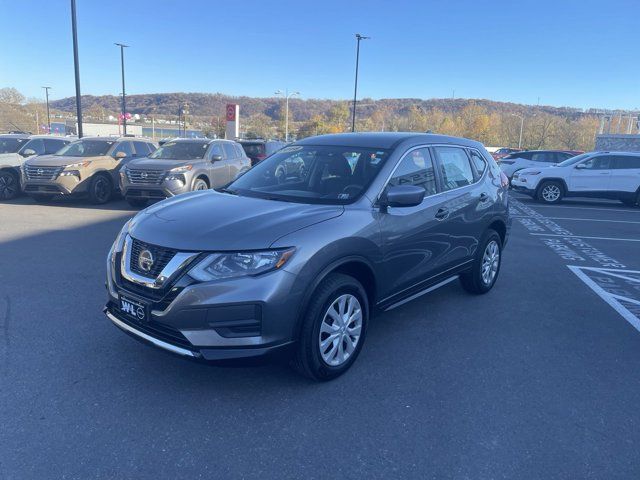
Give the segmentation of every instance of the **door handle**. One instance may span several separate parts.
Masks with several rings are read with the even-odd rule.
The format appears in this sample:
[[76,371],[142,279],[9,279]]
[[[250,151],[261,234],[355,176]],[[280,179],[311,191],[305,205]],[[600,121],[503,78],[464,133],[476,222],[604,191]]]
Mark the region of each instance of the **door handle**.
[[482,193],[481,193],[479,198],[480,202],[484,202],[488,200],[489,198],[488,194],[484,192]]
[[441,208],[436,212],[435,217],[438,220],[442,220],[446,219],[450,215],[450,211],[446,208]]

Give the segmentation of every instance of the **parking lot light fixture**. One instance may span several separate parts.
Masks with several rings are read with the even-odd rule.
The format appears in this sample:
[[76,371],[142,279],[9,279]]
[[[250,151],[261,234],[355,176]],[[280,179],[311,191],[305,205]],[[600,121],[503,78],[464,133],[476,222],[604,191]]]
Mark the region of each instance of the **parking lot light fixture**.
[[83,138],[82,118],[81,95],[80,82],[78,49],[76,11],[76,0],[71,0],[72,37],[73,43],[74,63],[75,85],[76,102],[77,124],[77,133],[79,138]]
[[361,35],[358,32],[355,36],[357,41],[356,58],[355,78],[354,91],[353,107],[352,118],[352,132],[355,132],[356,112],[357,95],[358,79],[359,59],[359,55],[360,41],[362,40],[371,39],[371,37]]
[[47,116],[48,134],[52,133],[51,132],[50,110],[49,105],[49,100],[48,91],[53,87],[47,86],[42,86],[41,89],[42,87],[45,91],[46,105]]
[[295,91],[290,93],[286,89],[284,93],[280,90],[278,90],[273,94],[278,95],[282,95],[285,99],[285,142],[288,142],[288,123],[289,123],[288,119],[289,115],[288,116],[289,110],[289,99],[295,96],[299,96],[300,92]]
[[115,43],[116,46],[120,47],[121,59],[121,64],[122,86],[122,114],[123,130],[123,134],[126,135],[127,133],[126,104],[125,79],[124,54],[124,48],[128,48],[130,46],[123,44],[119,43]]
[[519,140],[518,147],[520,149],[522,145],[523,127],[524,120],[524,116],[516,114],[510,114],[515,117],[520,118],[521,123],[520,126]]

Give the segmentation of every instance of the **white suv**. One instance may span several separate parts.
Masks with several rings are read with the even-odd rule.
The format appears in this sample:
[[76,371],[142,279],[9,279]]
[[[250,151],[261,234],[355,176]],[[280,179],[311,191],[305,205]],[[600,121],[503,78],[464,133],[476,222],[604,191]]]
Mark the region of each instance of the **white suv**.
[[558,203],[566,196],[596,197],[620,200],[628,206],[640,205],[640,152],[591,152],[573,157],[554,166],[543,168],[527,168],[514,173],[511,184],[514,190],[526,193],[542,202],[549,203]]
[[548,167],[552,165],[557,164],[583,152],[551,150],[531,150],[512,153],[497,161],[502,170],[509,179],[512,179],[514,173],[526,168],[539,168]]

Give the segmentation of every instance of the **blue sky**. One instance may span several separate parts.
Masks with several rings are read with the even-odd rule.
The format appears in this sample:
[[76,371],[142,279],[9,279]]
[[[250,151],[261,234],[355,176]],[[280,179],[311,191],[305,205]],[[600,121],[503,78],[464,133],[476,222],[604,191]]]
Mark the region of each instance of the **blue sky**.
[[[119,52],[113,41],[132,45],[126,52],[127,93],[190,92],[220,92],[233,95],[270,96],[277,89],[299,90],[304,98],[348,98],[352,96],[355,53],[354,33],[359,32],[373,37],[362,44],[359,97],[387,98],[406,97],[429,98],[451,97],[481,98],[522,103],[560,106],[640,109],[640,2],[636,0],[598,2],[589,0],[487,1],[349,1],[259,1],[77,0],[82,94],[118,94],[120,90]],[[52,99],[74,95],[74,87],[69,0],[0,0],[0,87],[12,85],[28,96],[42,96],[41,85],[50,84]]]

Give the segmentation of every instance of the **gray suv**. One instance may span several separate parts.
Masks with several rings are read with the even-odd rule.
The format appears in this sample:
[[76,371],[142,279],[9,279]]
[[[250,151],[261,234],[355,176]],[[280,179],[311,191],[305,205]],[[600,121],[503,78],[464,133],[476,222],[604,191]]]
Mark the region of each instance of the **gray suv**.
[[[140,212],[123,227],[107,256],[107,316],[114,324],[133,337],[184,357],[209,361],[258,357],[284,351],[291,353],[296,369],[315,380],[327,380],[342,374],[353,364],[363,345],[369,320],[374,311],[390,310],[459,277],[464,290],[479,294],[489,292],[497,278],[510,226],[508,212],[508,181],[482,144],[461,138],[415,133],[358,133],[311,137],[289,145],[262,162],[223,189],[195,192],[159,203]],[[276,175],[283,165],[303,162],[304,168],[286,169],[287,175]]]
[[236,142],[225,140],[193,139],[174,139],[164,143],[147,158],[134,160],[120,171],[120,188],[128,203],[135,207],[145,207],[150,200],[162,199],[187,192],[224,186],[251,168],[251,162],[240,145]]

